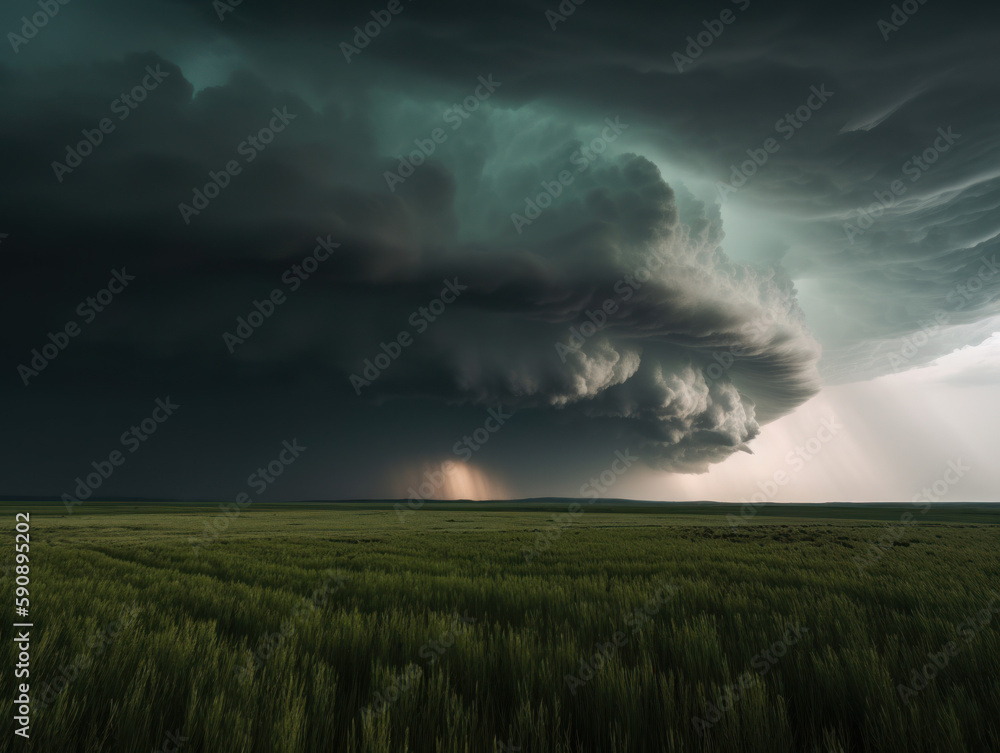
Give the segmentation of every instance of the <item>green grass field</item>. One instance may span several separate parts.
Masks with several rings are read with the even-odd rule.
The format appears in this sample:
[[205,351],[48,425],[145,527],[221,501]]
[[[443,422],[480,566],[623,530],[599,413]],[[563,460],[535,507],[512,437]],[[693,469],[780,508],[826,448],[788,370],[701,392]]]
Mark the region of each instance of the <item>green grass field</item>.
[[[690,505],[667,508],[594,506],[568,516],[565,504],[487,507],[457,504],[429,505],[402,520],[388,505],[253,505],[197,552],[193,545],[219,510],[207,505],[84,505],[68,516],[60,505],[3,505],[13,528],[13,512],[31,511],[31,742],[6,731],[2,750],[63,751],[387,751],[444,752],[673,751],[887,752],[1000,751],[1000,512],[985,507],[935,508],[899,526],[905,507],[849,508],[774,506],[732,528],[721,509]],[[14,623],[13,530],[3,546],[4,632]],[[7,638],[2,694],[14,699],[16,646]]]

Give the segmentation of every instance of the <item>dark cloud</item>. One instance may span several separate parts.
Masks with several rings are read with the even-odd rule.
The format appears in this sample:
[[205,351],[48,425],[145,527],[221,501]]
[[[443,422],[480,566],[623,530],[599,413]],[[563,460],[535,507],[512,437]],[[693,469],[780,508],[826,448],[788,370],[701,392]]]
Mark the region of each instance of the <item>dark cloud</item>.
[[[738,3],[679,8],[584,4],[552,31],[542,2],[470,8],[456,4],[409,5],[348,64],[340,48],[379,8],[362,4],[244,3],[220,20],[209,2],[167,2],[146,13],[110,2],[62,8],[59,18],[0,68],[6,114],[0,125],[8,315],[8,397],[32,437],[70,429],[72,414],[52,413],[33,427],[26,392],[140,406],[155,388],[188,393],[199,407],[187,430],[241,443],[250,419],[237,419],[236,398],[279,394],[285,416],[306,416],[335,457],[364,452],[360,475],[298,487],[322,494],[380,493],[372,474],[423,451],[434,433],[447,451],[451,428],[498,402],[532,418],[508,430],[523,443],[524,478],[532,478],[548,430],[574,446],[547,453],[545,461],[571,478],[602,442],[640,448],[647,463],[667,470],[698,472],[745,448],[766,423],[796,408],[828,382],[868,377],[900,368],[890,357],[932,320],[941,325],[903,364],[908,368],[989,335],[981,324],[996,315],[1000,275],[986,274],[997,250],[996,10],[980,8],[978,24],[929,2],[886,41],[875,23],[891,9],[843,6],[807,8]],[[26,389],[16,371],[122,266],[137,278]],[[720,206],[717,185],[770,136],[782,149]],[[232,354],[222,338],[277,288],[288,297]],[[727,7],[736,19],[682,72],[673,59]],[[776,124],[822,85],[834,92],[787,141]],[[71,173],[52,168],[106,117],[114,126]],[[359,392],[350,381],[405,331],[414,339]],[[862,233],[845,228],[898,179],[908,188]],[[949,128],[961,135],[913,180],[906,164]],[[305,279],[288,271],[312,254],[319,238],[340,246]],[[122,120],[121,95],[150,77],[160,70],[158,85]],[[195,199],[232,160],[240,169],[202,209]],[[434,321],[419,311],[447,291],[446,280],[463,289]],[[402,182],[386,179],[404,160],[423,162]],[[378,438],[393,430],[406,436],[380,451]],[[410,157],[419,143],[434,145],[429,160]],[[266,143],[249,142],[262,129],[281,125]],[[37,489],[29,463],[18,488]],[[494,470],[515,473],[510,457]],[[319,422],[316,400],[330,410]]]

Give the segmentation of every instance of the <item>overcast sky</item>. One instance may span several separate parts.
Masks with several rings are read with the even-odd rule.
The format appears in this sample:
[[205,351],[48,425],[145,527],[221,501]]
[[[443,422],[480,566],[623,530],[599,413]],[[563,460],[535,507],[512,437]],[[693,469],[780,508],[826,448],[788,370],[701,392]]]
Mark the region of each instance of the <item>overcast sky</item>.
[[3,494],[235,498],[272,460],[277,470],[260,498],[595,496],[744,501],[910,500],[936,487],[940,500],[997,500],[1000,366],[1000,24],[1000,10],[982,3],[776,4],[747,0],[692,4],[511,2],[271,3],[89,1],[50,5],[12,0],[0,15],[7,46],[0,50],[0,258],[4,264]]

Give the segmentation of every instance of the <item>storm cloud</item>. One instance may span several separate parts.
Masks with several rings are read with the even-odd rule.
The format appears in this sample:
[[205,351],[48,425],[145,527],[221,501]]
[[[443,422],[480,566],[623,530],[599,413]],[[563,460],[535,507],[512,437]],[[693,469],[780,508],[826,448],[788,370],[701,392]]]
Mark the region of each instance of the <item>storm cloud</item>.
[[[69,4],[0,63],[0,155],[4,200],[6,399],[24,427],[6,438],[11,448],[69,431],[82,412],[55,407],[86,398],[95,427],[113,442],[122,421],[159,393],[188,396],[192,409],[178,437],[120,490],[221,495],[240,450],[303,421],[335,473],[296,481],[299,496],[389,495],[379,475],[417,458],[437,463],[472,418],[499,404],[516,414],[491,452],[475,458],[503,477],[523,475],[522,492],[548,467],[571,487],[610,447],[630,448],[654,469],[699,474],[738,451],[829,383],[855,381],[915,367],[988,338],[999,311],[996,9],[981,10],[978,24],[930,1],[889,30],[892,8],[769,6],[744,1],[680,9],[517,2],[472,10],[457,4],[382,6],[244,3],[223,12],[210,2],[163,2],[142,10],[124,3]],[[89,463],[90,448],[60,440],[60,462],[26,463],[14,486],[32,494],[53,486],[35,480],[41,470]],[[82,328],[41,370],[30,361],[69,321]],[[136,279],[102,309],[85,304],[122,268]],[[213,446],[224,449],[183,484],[172,470]],[[3,18],[16,35],[35,6],[25,5]],[[278,406],[253,415],[240,407],[260,400]]]

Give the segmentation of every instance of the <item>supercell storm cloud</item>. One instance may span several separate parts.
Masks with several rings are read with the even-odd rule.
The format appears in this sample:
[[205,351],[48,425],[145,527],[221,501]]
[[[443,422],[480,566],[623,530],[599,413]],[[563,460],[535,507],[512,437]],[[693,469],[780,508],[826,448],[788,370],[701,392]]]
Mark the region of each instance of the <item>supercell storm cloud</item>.
[[246,478],[245,452],[298,437],[310,450],[307,467],[278,497],[395,496],[406,474],[453,456],[452,445],[499,405],[513,417],[474,461],[514,493],[572,492],[617,449],[628,448],[654,470],[700,474],[734,454],[831,383],[849,383],[919,366],[988,337],[1000,312],[997,10],[969,5],[960,35],[951,23],[961,8],[927,3],[801,7],[742,1],[692,6],[516,2],[481,6],[397,1],[386,5],[245,2],[74,3],[16,4],[3,15],[9,46],[0,59],[0,140],[7,372],[3,395],[13,422],[4,434],[12,487],[31,494],[59,493],[157,399],[169,396],[183,407],[106,491],[151,496],[226,496]]

